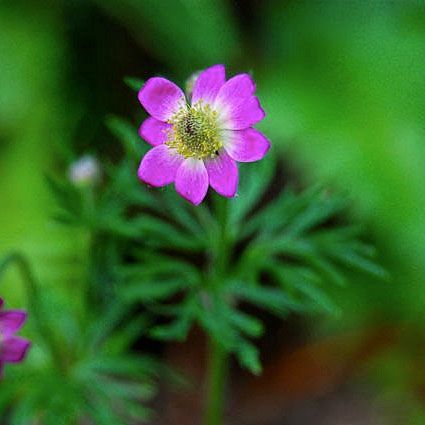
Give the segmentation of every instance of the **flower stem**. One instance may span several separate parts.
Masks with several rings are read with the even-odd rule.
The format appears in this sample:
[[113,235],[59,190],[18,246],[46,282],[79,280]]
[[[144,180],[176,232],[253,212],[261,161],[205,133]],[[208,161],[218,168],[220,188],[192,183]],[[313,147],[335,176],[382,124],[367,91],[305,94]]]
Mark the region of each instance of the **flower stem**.
[[221,284],[226,276],[227,269],[230,251],[230,242],[228,232],[228,199],[221,197],[215,199],[217,200],[215,204],[219,230],[215,249],[214,270],[215,281],[219,284]]
[[[205,425],[221,425],[223,421],[225,394],[228,366],[228,354],[223,346],[211,336],[209,336],[208,345],[207,397],[206,404],[205,421]],[[218,232],[214,254],[212,272],[212,289],[216,295],[220,295],[220,287],[224,282],[226,275],[231,247],[231,243],[228,233],[228,200],[221,197],[215,197],[215,207],[218,224]]]
[[208,390],[206,410],[205,421],[205,425],[221,425],[223,420],[226,378],[227,376],[227,354],[221,346],[210,338],[209,344],[208,355],[209,366],[207,380]]

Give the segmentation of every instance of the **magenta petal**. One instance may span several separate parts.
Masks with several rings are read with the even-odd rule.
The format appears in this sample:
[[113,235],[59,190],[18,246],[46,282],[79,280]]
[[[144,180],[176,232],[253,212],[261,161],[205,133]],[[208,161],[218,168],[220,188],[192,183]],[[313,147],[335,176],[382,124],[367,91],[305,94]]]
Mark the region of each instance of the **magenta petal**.
[[255,85],[251,77],[246,74],[240,74],[227,81],[221,88],[218,94],[214,105],[219,114],[219,126],[224,129],[240,130],[250,127],[264,118],[265,114],[260,105],[258,98],[254,96],[255,89]]
[[228,131],[230,130],[223,131],[224,147],[230,157],[239,162],[251,162],[259,160],[263,158],[270,148],[270,143],[266,137],[259,131],[253,128],[248,128],[248,129],[236,131]]
[[176,172],[184,158],[175,151],[164,144],[152,148],[143,158],[138,170],[138,175],[139,179],[152,186],[161,187],[171,183],[175,180]]
[[237,98],[245,98],[250,97],[254,94],[256,87],[254,82],[251,76],[247,74],[238,74],[227,81],[221,88],[218,94],[217,101],[218,102],[226,101],[229,97],[230,99]]
[[168,133],[172,127],[172,125],[158,120],[152,117],[148,117],[142,124],[139,129],[139,135],[146,141],[153,146],[157,146],[166,142],[168,135]]
[[208,190],[208,174],[203,162],[204,161],[193,158],[188,158],[182,163],[177,172],[175,182],[175,186],[178,193],[186,199],[195,205],[200,204],[205,197]]
[[30,342],[27,340],[20,337],[13,336],[4,340],[3,340],[0,352],[1,361],[6,362],[18,362],[22,361],[26,354],[30,346]]
[[26,312],[18,310],[12,310],[8,311],[0,312],[0,336],[6,337],[13,334],[19,330],[25,322],[26,318]]
[[262,120],[265,116],[265,112],[261,107],[258,98],[253,96],[245,99],[233,99],[233,101],[228,104],[230,106],[218,109],[219,115],[219,125],[221,129],[242,130],[250,127]]
[[205,165],[208,172],[209,182],[215,191],[221,195],[227,197],[232,197],[236,194],[238,183],[238,169],[234,160],[223,150],[222,150],[219,155],[214,159],[206,161]]
[[139,100],[148,113],[160,121],[168,121],[181,107],[185,107],[185,97],[183,91],[178,86],[166,79],[159,77],[155,77],[149,79],[140,90],[138,96]]
[[201,100],[204,102],[212,104],[214,101],[220,89],[225,83],[225,69],[224,65],[214,65],[200,73],[194,85],[192,97],[192,105]]

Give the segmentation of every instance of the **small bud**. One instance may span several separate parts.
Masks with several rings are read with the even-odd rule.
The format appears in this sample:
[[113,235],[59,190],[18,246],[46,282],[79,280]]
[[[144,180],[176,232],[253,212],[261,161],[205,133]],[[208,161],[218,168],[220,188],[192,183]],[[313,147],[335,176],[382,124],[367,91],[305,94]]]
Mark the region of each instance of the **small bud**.
[[68,173],[69,180],[74,184],[81,187],[95,185],[99,181],[101,172],[99,162],[94,156],[90,155],[84,155],[76,161],[70,165]]
[[193,73],[186,81],[185,85],[185,89],[187,97],[189,100],[191,99],[194,86],[195,83],[197,79],[201,72],[202,71],[200,71]]

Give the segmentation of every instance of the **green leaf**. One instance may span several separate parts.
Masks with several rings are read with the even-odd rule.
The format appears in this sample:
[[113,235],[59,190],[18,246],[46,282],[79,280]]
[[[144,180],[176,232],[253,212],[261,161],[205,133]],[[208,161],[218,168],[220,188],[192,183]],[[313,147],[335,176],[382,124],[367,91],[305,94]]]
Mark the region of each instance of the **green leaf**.
[[374,262],[360,255],[353,250],[345,247],[341,247],[339,251],[332,254],[333,258],[346,265],[356,268],[372,275],[379,278],[384,279],[388,278],[388,274],[386,270],[381,267]]
[[160,281],[177,279],[185,281],[187,287],[197,284],[202,280],[202,278],[196,266],[180,258],[161,254],[155,251],[149,252],[146,250],[140,249],[134,252],[134,256],[137,260],[137,264],[133,265],[123,266],[117,270],[120,278],[129,284],[133,283],[138,284],[142,281],[147,280],[156,280]]
[[244,341],[237,345],[238,346],[236,354],[241,365],[246,368],[252,373],[256,375],[260,375],[262,371],[261,363],[259,357],[259,351],[251,343]]
[[227,318],[230,324],[234,326],[239,330],[249,336],[255,338],[260,337],[264,331],[264,327],[261,321],[256,318],[236,309],[230,308],[226,309],[227,313]]
[[236,297],[238,299],[246,301],[282,316],[284,316],[291,311],[303,311],[302,305],[289,298],[282,290],[271,287],[267,287],[256,285],[249,285],[242,282],[233,281],[227,288],[229,295]]
[[39,401],[38,398],[43,395],[37,391],[33,391],[32,393],[28,394],[25,398],[21,398],[15,406],[11,414],[10,421],[11,425],[27,425],[32,422],[37,415],[38,405]]
[[326,198],[322,192],[313,192],[314,195],[307,206],[303,210],[298,213],[285,230],[285,234],[291,236],[295,236],[306,233],[316,226],[322,224],[332,216],[341,211],[346,204],[345,200],[337,197]]
[[87,389],[86,394],[87,402],[84,407],[89,417],[93,420],[96,425],[126,425],[124,419],[117,414],[114,409],[115,405],[109,394],[105,391],[105,387],[101,383],[94,379],[90,389]]
[[[303,298],[299,301],[309,309],[310,302],[310,301],[314,302],[310,309],[315,310],[319,307],[323,310],[334,315],[338,315],[340,311],[331,299],[326,295],[325,290],[318,287],[322,282],[322,277],[307,267],[301,266],[296,266],[281,264],[276,261],[274,261],[269,264],[267,268],[278,280],[284,291],[304,296]],[[306,303],[306,298],[309,302],[307,305]]]
[[[238,196],[233,202],[229,202],[231,207],[230,212],[230,222],[235,224],[241,221],[255,206],[260,200],[262,196],[267,189],[268,185],[273,177],[275,170],[275,158],[271,156],[257,164],[251,164],[251,169],[241,172],[241,179],[238,190]],[[246,223],[243,223],[242,229]]]
[[[197,239],[205,238],[204,234],[205,230],[194,214],[193,208],[188,208],[188,202],[185,200],[175,192],[174,188],[167,188],[162,192],[163,206],[163,211],[167,212],[168,216],[173,220],[177,221],[179,225],[191,232]],[[202,204],[195,209],[203,209]]]
[[226,316],[215,306],[212,308],[203,308],[199,309],[197,320],[200,324],[209,335],[216,341],[220,343],[227,351],[231,351],[235,349],[235,345],[238,339],[238,334],[234,327],[226,320]]
[[126,85],[132,89],[137,92],[141,89],[144,83],[145,82],[141,79],[127,76],[128,77],[124,77],[124,81]]
[[96,358],[87,360],[85,364],[83,365],[84,369],[90,369],[94,372],[97,373],[117,375],[121,375],[124,377],[140,378],[142,379],[152,374],[157,364],[150,358],[146,356],[125,354],[119,356],[109,355],[100,355]]
[[141,281],[134,284],[128,285],[124,288],[120,290],[120,294],[124,301],[129,302],[140,301],[142,302],[159,300],[167,298],[175,294],[188,286],[186,282],[178,277],[177,278],[164,281],[159,280],[145,281]]
[[139,314],[134,319],[123,325],[116,331],[106,340],[103,348],[104,352],[110,355],[118,355],[126,352],[130,349],[132,344],[139,338],[146,333],[150,325],[150,319],[143,315]]
[[129,156],[138,160],[139,160],[147,148],[139,136],[136,128],[131,124],[127,121],[117,116],[112,115],[106,118],[106,125],[110,130],[122,143],[125,150]]
[[125,225],[130,229],[132,229],[134,237],[139,238],[143,236],[147,237],[147,236],[151,237],[150,244],[154,246],[161,246],[174,247],[186,250],[196,251],[202,248],[202,242],[195,239],[189,234],[183,230],[178,229],[177,227],[162,219],[144,215],[144,216],[135,218],[126,222]]
[[55,198],[58,205],[63,211],[59,212],[64,214],[72,220],[78,221],[78,217],[80,216],[81,212],[81,194],[70,183],[65,180],[60,180],[57,178],[50,176],[46,176],[46,181]]
[[192,321],[190,317],[182,317],[184,318],[179,318],[170,323],[166,325],[159,325],[152,328],[149,333],[150,336],[156,339],[167,341],[173,340],[180,341],[184,341],[186,338],[190,328]]
[[118,302],[114,302],[109,308],[102,312],[103,314],[91,321],[90,325],[87,330],[83,343],[85,347],[90,346],[94,349],[103,343],[106,338],[111,335],[113,331],[124,318],[128,310],[128,305]]
[[185,297],[184,302],[180,305],[177,306],[173,305],[159,308],[158,312],[161,314],[167,314],[171,313],[172,316],[178,316],[175,320],[170,323],[153,327],[149,333],[154,338],[164,340],[171,340],[184,341],[196,316],[198,307],[196,295],[190,295]]

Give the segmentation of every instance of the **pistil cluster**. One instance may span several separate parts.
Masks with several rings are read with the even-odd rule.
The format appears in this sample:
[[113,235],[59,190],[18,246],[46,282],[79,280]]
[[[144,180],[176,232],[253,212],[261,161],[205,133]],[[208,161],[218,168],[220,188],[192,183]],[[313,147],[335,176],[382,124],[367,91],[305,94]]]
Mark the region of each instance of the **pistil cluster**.
[[199,103],[180,110],[170,119],[169,123],[173,125],[173,129],[169,130],[166,144],[171,148],[176,149],[178,153],[186,158],[194,158],[199,159],[214,158],[218,153],[222,146],[217,122],[218,116],[217,112],[212,109],[209,104]]

